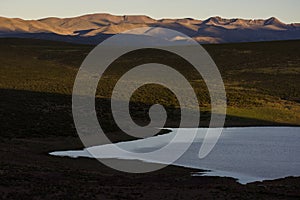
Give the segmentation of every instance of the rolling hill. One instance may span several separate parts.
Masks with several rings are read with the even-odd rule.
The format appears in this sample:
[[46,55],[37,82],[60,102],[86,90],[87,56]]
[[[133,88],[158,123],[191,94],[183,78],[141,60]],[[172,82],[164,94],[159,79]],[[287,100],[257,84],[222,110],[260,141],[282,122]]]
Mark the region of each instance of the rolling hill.
[[130,29],[141,27],[160,27],[172,29],[183,33],[193,38],[200,43],[226,43],[249,42],[300,39],[300,23],[286,24],[274,17],[265,20],[261,19],[252,20],[238,19],[226,19],[219,17],[214,17],[204,20],[199,20],[190,18],[180,19],[164,19],[156,20],[144,15],[124,16],[118,16],[107,14],[91,14],[82,16],[70,18],[57,18],[53,17],[36,20],[25,20],[17,18],[10,18],[0,17],[0,37],[4,38],[8,37],[27,38],[44,39],[77,43],[90,44],[96,44],[111,36]]

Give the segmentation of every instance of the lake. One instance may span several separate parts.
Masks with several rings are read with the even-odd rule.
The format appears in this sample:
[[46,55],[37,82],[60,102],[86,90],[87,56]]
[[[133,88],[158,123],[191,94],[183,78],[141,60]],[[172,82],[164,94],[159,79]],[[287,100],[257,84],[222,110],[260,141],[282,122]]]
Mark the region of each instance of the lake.
[[[207,130],[206,128],[198,128],[199,132],[188,150],[172,165],[188,167],[209,171],[203,173],[196,173],[192,176],[210,176],[231,177],[237,179],[237,181],[243,184],[257,181],[270,180],[292,176],[300,176],[300,127],[247,127],[245,128],[224,128],[223,132],[216,145],[207,157],[199,159],[198,154],[205,134]],[[149,152],[160,148],[167,144],[174,136],[177,129],[169,129],[173,131],[167,134],[139,140],[126,142],[117,143],[118,146],[129,151],[136,152]],[[57,156],[67,156],[75,158],[80,157],[92,157],[88,151],[92,149],[97,158],[141,159],[129,157],[126,154],[118,155],[110,151],[111,144],[98,146],[78,151],[63,151],[51,152],[50,155]],[[188,135],[194,129],[187,128],[180,131]],[[142,160],[148,162],[156,162],[152,160]],[[177,146],[180,148],[180,141]]]

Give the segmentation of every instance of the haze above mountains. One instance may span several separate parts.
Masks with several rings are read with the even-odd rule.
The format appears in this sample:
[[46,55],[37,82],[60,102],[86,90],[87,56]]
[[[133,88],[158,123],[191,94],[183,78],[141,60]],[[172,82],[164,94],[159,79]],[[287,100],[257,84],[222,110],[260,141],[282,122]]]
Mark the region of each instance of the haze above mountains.
[[89,44],[96,44],[111,36],[133,28],[144,27],[159,27],[172,29],[183,33],[193,38],[200,43],[221,43],[244,42],[271,41],[276,40],[291,40],[300,39],[300,23],[286,24],[273,17],[265,20],[261,19],[256,20],[234,19],[224,19],[220,17],[212,17],[203,21],[189,18],[179,19],[162,19],[158,20],[145,16],[118,16],[107,14],[92,14],[70,18],[47,18],[36,20],[25,20],[17,18],[10,18],[0,17],[0,37],[7,37],[30,38],[53,40]]

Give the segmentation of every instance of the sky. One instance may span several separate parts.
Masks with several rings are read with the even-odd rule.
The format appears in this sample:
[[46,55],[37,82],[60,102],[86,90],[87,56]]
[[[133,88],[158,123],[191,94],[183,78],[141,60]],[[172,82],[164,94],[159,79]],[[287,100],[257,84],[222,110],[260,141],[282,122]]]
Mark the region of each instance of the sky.
[[0,5],[0,16],[7,17],[16,17],[26,19],[36,19],[48,17],[72,17],[85,14],[100,13],[108,13],[118,15],[134,15],[138,14],[147,15],[156,19],[167,18],[184,18],[189,17],[199,19],[205,19],[212,16],[220,16],[226,18],[264,19],[273,16],[278,18],[282,21],[287,23],[300,22],[300,0],[208,0],[204,1],[200,0],[1,0]]

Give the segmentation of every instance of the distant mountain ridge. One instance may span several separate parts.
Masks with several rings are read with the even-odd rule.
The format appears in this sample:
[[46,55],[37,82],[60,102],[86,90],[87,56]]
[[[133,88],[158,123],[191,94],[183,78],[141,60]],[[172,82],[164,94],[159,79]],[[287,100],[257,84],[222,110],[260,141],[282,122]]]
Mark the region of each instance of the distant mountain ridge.
[[91,14],[70,18],[57,18],[53,17],[36,20],[25,20],[17,18],[10,18],[0,17],[0,37],[9,37],[32,38],[53,40],[71,42],[90,44],[97,44],[110,36],[133,28],[144,27],[160,27],[172,29],[183,33],[193,38],[200,43],[221,43],[244,42],[270,41],[277,40],[291,40],[300,39],[300,23],[286,24],[274,17],[265,20],[261,19],[249,20],[234,18],[236,19],[226,19],[219,17],[212,17],[205,20],[199,20],[190,18],[178,19],[162,19],[158,20],[142,15],[117,16],[109,14]]

